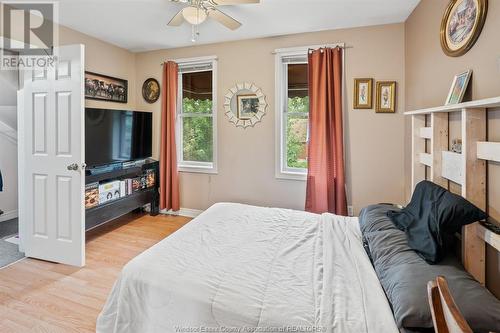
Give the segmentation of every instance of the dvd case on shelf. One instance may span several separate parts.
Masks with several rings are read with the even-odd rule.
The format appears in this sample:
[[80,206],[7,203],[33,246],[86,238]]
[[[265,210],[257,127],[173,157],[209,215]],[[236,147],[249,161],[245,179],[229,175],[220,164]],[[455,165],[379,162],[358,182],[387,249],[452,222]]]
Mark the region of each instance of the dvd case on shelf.
[[96,206],[100,204],[99,197],[99,184],[100,183],[96,182],[95,183],[91,183],[86,185],[85,188],[85,208],[91,208]]

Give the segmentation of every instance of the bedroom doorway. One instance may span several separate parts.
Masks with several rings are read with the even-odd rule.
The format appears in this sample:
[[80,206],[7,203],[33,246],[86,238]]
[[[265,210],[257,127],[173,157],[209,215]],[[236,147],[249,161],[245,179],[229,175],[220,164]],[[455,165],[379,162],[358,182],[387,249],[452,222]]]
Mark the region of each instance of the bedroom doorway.
[[[18,166],[17,155],[18,149],[17,126],[17,92],[19,85],[19,72],[12,70],[2,70],[0,72],[0,268],[6,266],[23,258],[24,254],[19,251],[19,242],[18,231],[19,227],[18,216]],[[16,55],[16,53],[5,50],[0,50],[3,54]]]

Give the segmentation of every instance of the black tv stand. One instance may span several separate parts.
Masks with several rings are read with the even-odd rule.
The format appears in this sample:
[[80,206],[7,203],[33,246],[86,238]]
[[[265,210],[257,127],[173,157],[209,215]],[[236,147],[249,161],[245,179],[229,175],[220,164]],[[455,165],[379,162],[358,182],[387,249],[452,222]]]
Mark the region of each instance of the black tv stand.
[[108,181],[119,180],[138,177],[142,175],[148,170],[154,170],[155,178],[155,182],[154,186],[146,188],[136,191],[131,194],[112,201],[106,202],[91,208],[87,208],[85,212],[85,227],[86,231],[95,228],[144,206],[150,203],[150,216],[158,215],[159,211],[159,162],[152,159],[138,161],[131,163],[117,164],[103,168],[86,170],[85,184],[89,184],[97,182],[103,183]]

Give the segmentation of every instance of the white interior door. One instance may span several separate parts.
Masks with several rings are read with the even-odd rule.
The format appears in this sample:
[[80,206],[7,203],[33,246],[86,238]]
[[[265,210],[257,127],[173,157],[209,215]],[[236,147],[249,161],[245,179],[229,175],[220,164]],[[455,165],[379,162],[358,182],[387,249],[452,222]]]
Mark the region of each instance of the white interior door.
[[35,258],[77,266],[84,266],[85,258],[84,162],[84,45],[71,45],[58,48],[58,64],[52,68],[21,71],[23,85],[18,96],[19,107],[18,116],[19,154],[19,217],[21,245],[27,257]]

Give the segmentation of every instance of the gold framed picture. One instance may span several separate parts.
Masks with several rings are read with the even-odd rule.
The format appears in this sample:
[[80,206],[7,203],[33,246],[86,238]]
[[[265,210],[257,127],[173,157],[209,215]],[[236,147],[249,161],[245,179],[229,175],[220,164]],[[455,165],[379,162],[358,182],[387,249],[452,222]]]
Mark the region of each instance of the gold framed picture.
[[353,109],[373,109],[372,98],[372,94],[373,78],[358,78],[354,80],[354,99],[353,97],[354,102]]
[[159,99],[160,93],[160,86],[158,81],[154,78],[149,78],[143,83],[142,90],[142,94],[145,101],[150,104],[154,103]]
[[440,33],[441,46],[445,54],[452,57],[458,57],[468,52],[473,46],[479,37],[485,22],[487,16],[488,6],[488,0],[451,0],[442,19]]
[[396,92],[397,85],[396,81],[378,81],[376,84],[376,113],[395,113],[396,109],[396,100],[397,90]]
[[457,104],[462,102],[464,96],[466,91],[472,74],[472,70],[469,70],[458,74],[454,77],[445,105]]

